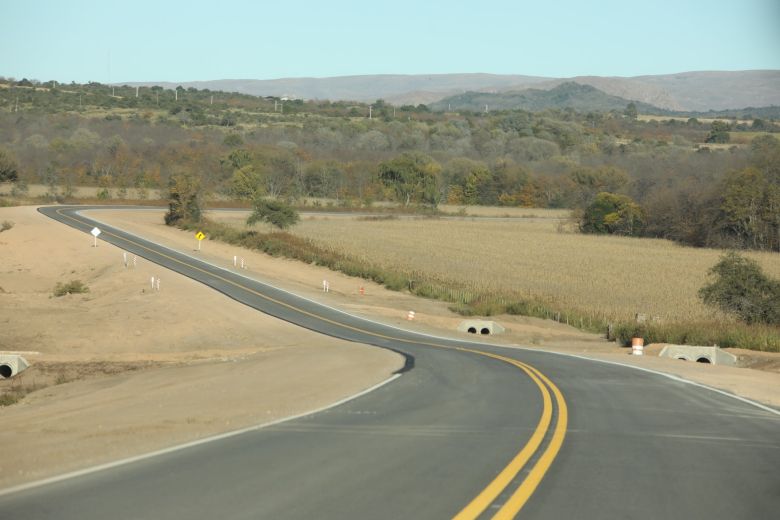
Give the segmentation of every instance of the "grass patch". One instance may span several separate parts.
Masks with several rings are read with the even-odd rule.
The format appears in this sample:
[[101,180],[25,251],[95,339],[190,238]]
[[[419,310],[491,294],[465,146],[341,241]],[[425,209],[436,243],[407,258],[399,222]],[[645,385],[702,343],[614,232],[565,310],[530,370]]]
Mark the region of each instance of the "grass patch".
[[56,297],[60,297],[71,294],[80,294],[89,292],[89,288],[85,284],[79,280],[72,280],[66,283],[60,282],[59,281],[56,285],[52,294]]

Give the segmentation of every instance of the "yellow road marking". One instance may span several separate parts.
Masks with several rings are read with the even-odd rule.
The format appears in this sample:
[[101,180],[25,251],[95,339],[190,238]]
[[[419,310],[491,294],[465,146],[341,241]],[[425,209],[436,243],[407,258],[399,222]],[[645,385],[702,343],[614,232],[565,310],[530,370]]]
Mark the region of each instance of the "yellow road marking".
[[[558,409],[558,417],[551,441],[547,448],[523,482],[494,517],[500,519],[513,518],[525,504],[536,489],[557,455],[563,443],[567,426],[567,408],[562,393],[553,383],[536,368],[514,359],[487,352],[461,347],[454,347],[430,342],[409,340],[385,335],[338,322],[296,307],[254,290],[229,279],[145,246],[132,240],[105,231],[105,233],[117,239],[134,245],[149,252],[217,279],[278,305],[330,324],[367,335],[392,341],[474,353],[499,360],[520,368],[530,377],[539,388],[543,398],[543,412],[537,427],[528,442],[492,482],[454,518],[461,520],[471,519],[478,517],[512,481],[539,447],[551,424],[552,406],[548,387],[552,390]],[[66,208],[56,209],[57,214],[81,224],[89,225],[83,221],[62,213]]]
[[549,469],[561,448],[565,438],[568,420],[568,409],[562,394],[558,388],[549,379],[536,369],[528,366],[535,373],[551,388],[555,396],[558,408],[558,417],[552,437],[547,448],[529,474],[523,482],[493,518],[500,520],[513,519],[530,498]]
[[454,517],[455,520],[464,520],[477,518],[499,495],[514,479],[542,443],[550,424],[552,416],[552,405],[549,391],[536,374],[515,360],[479,351],[468,349],[463,349],[471,352],[496,358],[516,366],[524,370],[539,388],[543,398],[543,411],[539,422],[532,436],[522,449],[482,492]]

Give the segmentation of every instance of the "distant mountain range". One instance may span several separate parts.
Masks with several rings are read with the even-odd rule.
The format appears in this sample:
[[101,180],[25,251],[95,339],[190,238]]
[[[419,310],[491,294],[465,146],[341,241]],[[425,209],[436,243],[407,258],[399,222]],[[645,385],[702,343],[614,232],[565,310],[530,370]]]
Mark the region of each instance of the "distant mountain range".
[[[581,76],[570,78],[555,78],[515,75],[471,74],[405,75],[374,75],[321,78],[292,78],[269,80],[224,80],[181,82],[138,82],[126,84],[146,86],[158,85],[168,88],[180,86],[265,96],[371,102],[380,99],[395,105],[436,103],[446,98],[471,92],[493,94],[517,93],[529,89],[550,91],[555,95],[555,88],[567,83],[590,86],[609,96],[620,98],[624,108],[626,100],[672,111],[699,112],[780,105],[780,70],[755,70],[751,71],[702,71],[663,75],[624,77]],[[598,97],[593,92],[582,90],[579,95]],[[539,97],[538,92],[526,95]]]

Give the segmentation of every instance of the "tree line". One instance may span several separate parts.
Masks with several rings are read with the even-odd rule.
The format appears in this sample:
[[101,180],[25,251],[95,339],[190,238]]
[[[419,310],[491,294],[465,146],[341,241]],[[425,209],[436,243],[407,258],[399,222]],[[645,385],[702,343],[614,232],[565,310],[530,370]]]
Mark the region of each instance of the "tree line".
[[[640,121],[631,113],[580,113],[569,109],[534,113],[516,110],[484,114],[437,114],[420,107],[394,107],[379,101],[373,105],[371,120],[361,104],[289,101],[282,110],[280,100],[185,89],[174,96],[166,90],[158,110],[152,97],[158,90],[125,88],[113,97],[104,85],[79,86],[93,93],[81,111],[62,108],[70,86],[28,87],[31,101],[16,111],[10,88],[0,94],[6,109],[0,116],[0,181],[49,184],[53,194],[65,195],[77,185],[98,186],[106,196],[120,197],[131,187],[143,194],[152,188],[165,189],[173,176],[184,172],[196,176],[205,191],[251,201],[259,196],[295,200],[310,197],[332,199],[336,205],[369,205],[378,200],[394,200],[403,205],[474,204],[575,209],[583,232],[663,237],[698,246],[778,250],[778,141],[771,133],[778,128],[774,121],[732,122],[687,120]],[[746,131],[756,136],[750,144],[724,145],[721,141]]]

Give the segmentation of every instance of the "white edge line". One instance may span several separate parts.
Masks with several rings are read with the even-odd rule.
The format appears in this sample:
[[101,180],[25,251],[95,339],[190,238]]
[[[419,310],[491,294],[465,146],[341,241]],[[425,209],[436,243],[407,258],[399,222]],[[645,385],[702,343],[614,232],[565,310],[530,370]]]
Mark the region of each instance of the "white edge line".
[[248,433],[323,412],[363,396],[398,379],[402,374],[398,373],[379,383],[367,389],[320,408],[295,415],[248,427],[219,434],[158,450],[79,470],[48,478],[0,490],[0,497],[6,496],[31,489],[106,470],[201,445]]
[[[218,269],[246,279],[252,281],[261,283],[281,292],[297,297],[309,302],[329,309],[350,317],[404,332],[411,333],[434,339],[456,342],[469,346],[487,346],[545,353],[576,358],[593,362],[600,362],[660,375],[676,381],[688,384],[712,391],[735,399],[776,415],[780,416],[780,410],[771,407],[727,391],[689,380],[679,376],[647,368],[614,361],[604,360],[574,354],[514,345],[506,345],[487,343],[483,344],[451,337],[433,335],[408,329],[358,316],[278,287],[271,284],[222,267],[180,251],[176,249],[168,248],[191,259],[199,261]],[[144,240],[149,240],[126,231],[116,226],[101,221],[92,217],[86,217],[102,224],[119,229],[131,236]],[[96,208],[76,211],[80,216],[82,211],[109,211]]]
[[672,380],[702,388],[738,400],[776,415],[780,416],[780,410],[771,407],[741,396],[735,394],[731,392],[693,381],[674,374],[667,373],[644,367],[622,363],[621,362],[588,357],[575,354],[551,351],[547,350],[537,350],[525,347],[517,346],[510,346],[507,348],[512,348],[535,352],[543,352],[551,354],[570,357],[595,362],[609,364],[637,370],[665,377]]

